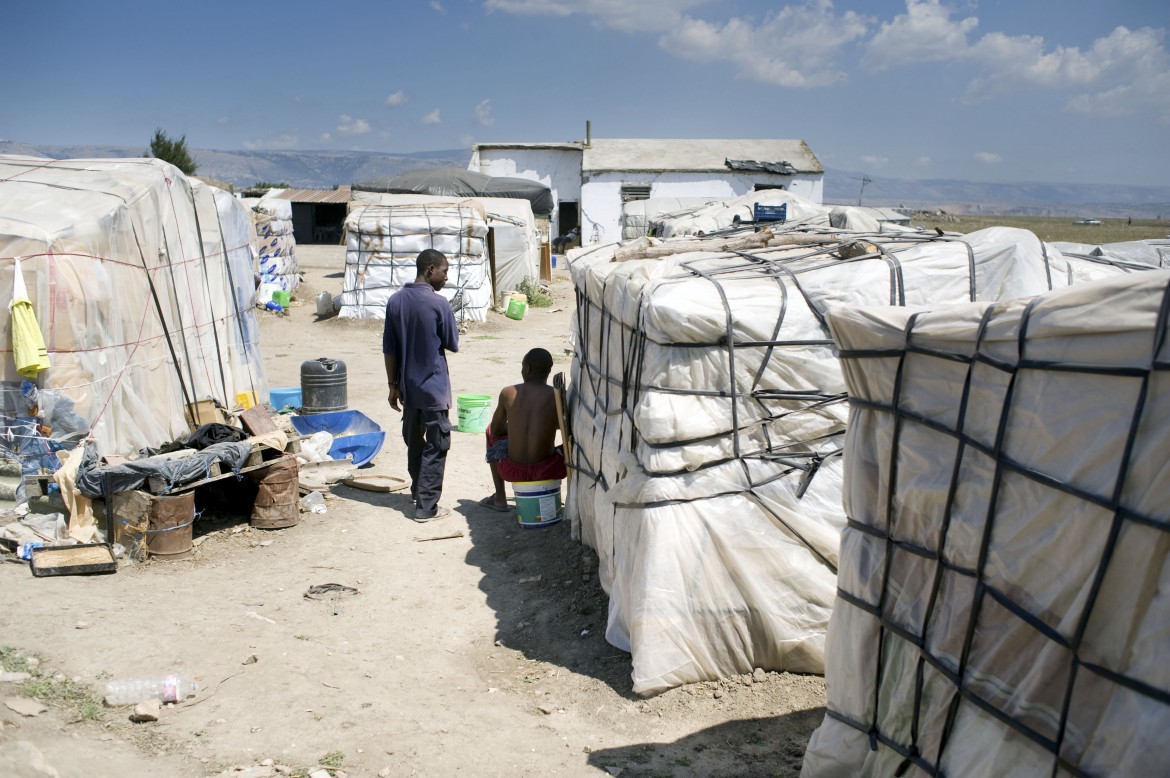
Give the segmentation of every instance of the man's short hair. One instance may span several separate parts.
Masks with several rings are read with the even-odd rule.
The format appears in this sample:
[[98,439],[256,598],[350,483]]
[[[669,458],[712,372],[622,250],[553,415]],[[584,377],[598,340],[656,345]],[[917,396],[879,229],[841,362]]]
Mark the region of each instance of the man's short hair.
[[443,253],[434,249],[425,249],[417,256],[416,263],[416,271],[418,276],[423,276],[429,268],[441,266],[447,262],[447,259]]
[[533,348],[523,358],[522,364],[528,366],[532,376],[539,378],[547,378],[553,366],[553,359],[550,352],[542,348]]

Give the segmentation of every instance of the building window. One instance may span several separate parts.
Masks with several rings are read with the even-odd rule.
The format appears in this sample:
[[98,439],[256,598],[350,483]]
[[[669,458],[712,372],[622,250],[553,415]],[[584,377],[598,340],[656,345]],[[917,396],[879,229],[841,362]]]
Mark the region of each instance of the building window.
[[760,183],[754,184],[754,191],[771,190],[777,189],[782,190],[786,187],[780,184]]
[[645,200],[650,198],[650,191],[651,187],[648,185],[634,185],[629,184],[621,186],[621,200],[623,203],[640,200]]

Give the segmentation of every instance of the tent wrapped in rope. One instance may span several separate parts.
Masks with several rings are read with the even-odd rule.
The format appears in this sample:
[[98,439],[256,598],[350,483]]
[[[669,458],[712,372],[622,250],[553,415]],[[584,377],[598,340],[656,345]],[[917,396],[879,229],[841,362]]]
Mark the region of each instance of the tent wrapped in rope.
[[395,194],[418,194],[454,197],[526,198],[531,204],[533,213],[539,216],[547,216],[553,211],[553,201],[551,191],[548,187],[528,179],[510,177],[494,177],[475,171],[454,167],[442,167],[410,171],[393,176],[372,179],[351,185],[354,192],[361,191]]
[[[267,393],[255,322],[254,239],[244,207],[233,198],[195,180],[161,160],[147,158],[71,160],[0,156],[0,290],[16,290],[14,257],[20,256],[29,304],[40,325],[51,367],[40,371],[35,381],[41,417],[30,420],[18,368],[27,367],[19,343],[0,369],[0,434],[31,446],[14,453],[40,458],[37,467],[52,466],[49,455],[88,433],[102,454],[126,455],[173,440],[191,430],[190,404],[209,399],[231,408],[240,392]],[[22,430],[48,426],[52,436],[30,441]],[[19,328],[21,304],[0,327]]]

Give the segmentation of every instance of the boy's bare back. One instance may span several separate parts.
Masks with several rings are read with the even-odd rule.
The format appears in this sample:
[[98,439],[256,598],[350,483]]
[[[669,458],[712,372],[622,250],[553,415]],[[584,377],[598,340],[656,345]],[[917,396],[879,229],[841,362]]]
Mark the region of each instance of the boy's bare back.
[[[522,383],[507,387],[501,391],[500,400],[509,441],[509,459],[522,464],[536,463],[544,459],[554,451],[555,439],[559,426],[554,389],[546,384]],[[500,433],[493,419],[493,433]]]

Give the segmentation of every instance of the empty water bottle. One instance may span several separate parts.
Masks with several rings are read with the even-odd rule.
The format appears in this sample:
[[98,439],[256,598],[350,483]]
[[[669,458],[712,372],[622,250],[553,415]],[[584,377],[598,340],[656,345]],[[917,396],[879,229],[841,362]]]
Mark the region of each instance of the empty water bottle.
[[108,682],[105,688],[105,703],[112,706],[135,704],[156,698],[163,702],[179,702],[188,697],[195,695],[198,690],[197,682],[191,678],[179,675],[166,675],[149,678],[120,679]]
[[312,491],[301,499],[300,503],[302,511],[322,514],[327,512],[323,495],[317,491]]

